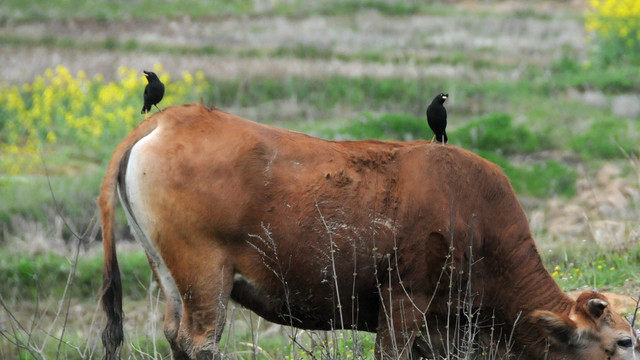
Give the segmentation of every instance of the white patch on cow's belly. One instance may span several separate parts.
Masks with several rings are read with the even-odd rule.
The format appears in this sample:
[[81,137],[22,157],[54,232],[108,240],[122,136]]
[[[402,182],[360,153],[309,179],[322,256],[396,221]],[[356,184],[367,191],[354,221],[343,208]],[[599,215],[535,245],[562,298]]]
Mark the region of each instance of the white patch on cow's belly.
[[[127,219],[136,240],[143,248],[147,255],[167,298],[172,300],[177,304],[176,309],[182,309],[180,293],[176,284],[157,249],[152,244],[150,235],[153,229],[155,221],[152,217],[153,215],[148,207],[144,203],[141,192],[143,186],[140,181],[146,172],[146,165],[141,157],[145,144],[150,141],[157,130],[155,130],[136,143],[131,150],[129,160],[127,167],[125,180],[126,192],[132,213],[124,206]],[[122,194],[119,193],[122,204]]]

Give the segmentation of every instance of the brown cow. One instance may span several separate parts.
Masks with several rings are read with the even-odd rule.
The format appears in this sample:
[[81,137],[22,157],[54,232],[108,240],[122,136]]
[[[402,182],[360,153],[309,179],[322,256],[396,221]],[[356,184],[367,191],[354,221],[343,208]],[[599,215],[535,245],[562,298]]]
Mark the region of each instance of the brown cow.
[[166,299],[165,332],[175,359],[219,358],[219,345],[229,298],[273,322],[308,329],[354,329],[377,332],[375,358],[407,358],[417,355],[433,355],[452,347],[454,321],[460,331],[487,332],[478,336],[505,345],[501,349],[524,359],[630,359],[640,356],[638,342],[627,321],[612,310],[603,296],[592,292],[583,293],[576,302],[564,294],[544,268],[528,226],[528,222],[509,183],[498,167],[463,149],[424,142],[327,141],[249,121],[199,104],[168,108],[144,121],[125,138],[113,153],[103,184],[100,199],[105,255],[102,302],[109,321],[102,335],[107,359],[117,357],[122,340],[122,292],[113,236],[114,205],[117,192],[136,238],[143,247]]

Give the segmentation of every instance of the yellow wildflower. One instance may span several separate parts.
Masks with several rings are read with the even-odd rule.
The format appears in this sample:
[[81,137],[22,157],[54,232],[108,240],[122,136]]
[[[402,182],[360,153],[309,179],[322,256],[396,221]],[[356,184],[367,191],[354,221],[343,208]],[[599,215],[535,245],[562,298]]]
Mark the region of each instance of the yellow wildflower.
[[194,80],[193,76],[187,71],[184,71],[182,74],[182,78],[184,82],[188,85],[189,85],[193,84]]
[[158,74],[163,71],[163,65],[160,63],[155,63],[153,66],[153,72],[156,72],[154,73]]
[[55,132],[51,130],[51,131],[48,132],[46,136],[46,139],[48,143],[52,144],[56,142],[56,137]]

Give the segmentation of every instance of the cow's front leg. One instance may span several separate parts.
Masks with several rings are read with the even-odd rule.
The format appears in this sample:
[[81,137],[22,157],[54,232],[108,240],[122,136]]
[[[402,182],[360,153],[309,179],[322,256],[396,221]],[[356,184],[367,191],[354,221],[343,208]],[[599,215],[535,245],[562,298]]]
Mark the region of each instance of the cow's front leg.
[[375,351],[375,359],[409,359],[411,355],[413,343],[419,333],[425,322],[424,311],[428,300],[426,297],[414,296],[409,297],[401,284],[396,284],[393,288],[387,285],[381,286],[381,306],[379,312]]

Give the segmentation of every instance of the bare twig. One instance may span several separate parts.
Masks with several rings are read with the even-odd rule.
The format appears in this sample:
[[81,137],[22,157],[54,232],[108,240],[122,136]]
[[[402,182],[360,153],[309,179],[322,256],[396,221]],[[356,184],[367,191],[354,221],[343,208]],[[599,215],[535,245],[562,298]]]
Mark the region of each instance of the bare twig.
[[[85,232],[82,237],[77,238],[77,244],[74,250],[74,258],[72,263],[72,267],[69,274],[63,295],[63,300],[69,291],[70,292],[74,284],[75,274],[78,261],[80,246],[82,242],[84,236],[88,233],[92,226],[89,226]],[[62,327],[62,331],[56,354],[56,360],[60,354],[60,350],[62,342],[68,321],[70,304],[71,302],[71,297],[70,295],[66,297],[66,304],[64,321]],[[95,222],[95,218],[92,219],[92,224]]]
[[35,359],[41,358],[38,354],[34,352],[32,347],[28,343],[24,346],[19,340],[19,331],[29,334],[30,332],[26,330],[21,323],[10,310],[7,306],[4,300],[0,294],[0,304],[5,311],[9,316],[11,320],[9,323],[14,330],[13,337],[10,337],[5,330],[0,331],[0,335],[4,337],[17,348],[27,350],[31,355]]
[[633,316],[631,322],[631,327],[633,330],[635,321],[636,320],[639,307],[640,303],[640,293],[637,298],[636,303]]
[[341,329],[344,330],[344,321],[339,289],[338,278],[336,269],[335,264],[335,254],[337,247],[333,240],[333,234],[326,221],[318,205],[317,199],[314,202],[317,211],[322,222],[329,237],[329,250],[332,268],[332,276],[335,288],[335,294],[337,301],[337,306],[341,324]]

